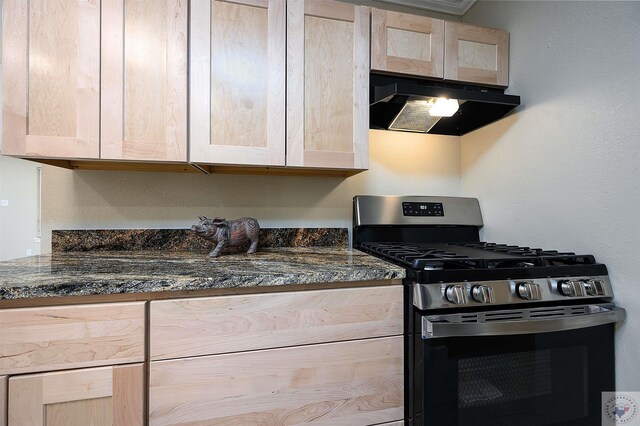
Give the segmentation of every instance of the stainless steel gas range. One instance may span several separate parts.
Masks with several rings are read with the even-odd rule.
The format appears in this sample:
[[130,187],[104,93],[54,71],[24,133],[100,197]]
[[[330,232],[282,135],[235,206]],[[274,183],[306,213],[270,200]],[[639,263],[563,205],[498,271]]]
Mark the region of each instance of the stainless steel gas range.
[[483,225],[478,200],[470,198],[413,196],[355,196],[354,200],[353,235],[354,247],[406,268],[405,291],[405,425],[539,426],[546,425],[601,425],[601,392],[615,390],[614,357],[614,323],[624,319],[626,311],[613,305],[613,293],[606,266],[597,262],[593,256],[500,244],[479,242],[479,230]]

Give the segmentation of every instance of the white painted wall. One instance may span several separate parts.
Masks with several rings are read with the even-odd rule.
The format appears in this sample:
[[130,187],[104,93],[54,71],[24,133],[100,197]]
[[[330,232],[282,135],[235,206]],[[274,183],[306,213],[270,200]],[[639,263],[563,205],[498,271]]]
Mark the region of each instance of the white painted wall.
[[619,390],[640,391],[640,370],[636,367],[640,347],[640,268],[638,264],[640,235],[640,2],[480,1],[462,19],[478,25],[507,29],[511,33],[510,82],[509,92],[521,95],[524,105],[515,116],[462,137],[462,195],[479,197],[485,221],[484,238],[491,241],[517,243],[593,254],[608,266],[618,304],[628,309],[629,318],[617,334],[617,382]]
[[47,166],[43,169],[43,251],[50,251],[50,233],[52,229],[161,228],[189,228],[200,215],[234,218],[253,215],[265,227],[351,227],[351,198],[359,194],[415,194],[458,195],[460,191],[460,137],[432,136],[394,132],[370,131],[370,170],[349,178],[275,176],[208,175],[132,172],[73,171]]

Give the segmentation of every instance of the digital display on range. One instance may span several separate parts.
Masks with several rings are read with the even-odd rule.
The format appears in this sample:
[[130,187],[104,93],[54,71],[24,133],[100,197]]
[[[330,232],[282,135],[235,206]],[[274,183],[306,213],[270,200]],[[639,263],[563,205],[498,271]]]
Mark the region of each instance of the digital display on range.
[[403,214],[405,216],[444,216],[444,211],[442,203],[429,203],[407,202],[402,202]]

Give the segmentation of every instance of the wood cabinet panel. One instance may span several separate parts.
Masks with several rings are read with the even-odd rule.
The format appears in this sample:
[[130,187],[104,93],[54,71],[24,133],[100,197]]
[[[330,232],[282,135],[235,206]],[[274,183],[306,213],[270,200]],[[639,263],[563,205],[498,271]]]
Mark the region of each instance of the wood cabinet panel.
[[197,163],[278,166],[285,166],[285,31],[286,5],[285,0],[235,0],[231,2],[215,0],[193,0],[191,4],[191,78],[190,101],[191,108],[190,129],[190,160]]
[[18,376],[9,378],[9,394],[8,425],[45,425],[50,426],[89,425],[142,425],[144,392],[143,385],[143,364],[103,367],[98,368]]
[[100,76],[100,0],[73,2],[64,0],[6,0],[3,6],[3,153],[10,155],[50,158],[99,158]]
[[188,5],[186,0],[170,0],[160,3],[154,0],[105,0],[103,4],[102,25],[102,102],[101,159],[156,161],[187,161],[187,35]]
[[105,304],[0,310],[0,374],[13,374],[71,368],[144,361],[144,302]]
[[266,294],[159,301],[150,304],[150,354],[152,360],[213,354],[384,336],[402,334],[402,286],[388,286]]
[[377,9],[372,9],[371,44],[371,69],[377,71],[393,72],[427,77],[444,78],[444,21],[433,18]]
[[0,426],[6,426],[7,422],[7,405],[8,399],[7,392],[8,380],[6,376],[0,376]]
[[150,387],[149,408],[151,425],[196,423],[212,425],[251,424],[274,424],[363,425],[383,423],[403,418],[403,337],[393,337],[353,341],[165,361],[152,362],[150,368]]
[[480,83],[501,86],[508,86],[508,78],[509,33],[501,30],[477,27],[456,22],[447,21],[445,25],[445,79]]
[[368,168],[368,98],[369,40],[370,8],[328,0],[287,0],[287,166],[329,168],[364,169]]

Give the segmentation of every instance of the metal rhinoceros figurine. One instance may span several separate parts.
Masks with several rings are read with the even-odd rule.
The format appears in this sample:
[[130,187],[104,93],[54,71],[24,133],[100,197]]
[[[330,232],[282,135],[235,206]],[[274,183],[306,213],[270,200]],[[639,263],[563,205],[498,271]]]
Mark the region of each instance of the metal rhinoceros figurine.
[[249,242],[251,242],[247,253],[252,254],[256,252],[258,244],[258,240],[260,227],[256,219],[247,217],[234,220],[228,220],[221,218],[209,219],[201,215],[199,224],[191,226],[191,230],[195,232],[198,236],[213,242],[217,243],[215,247],[208,255],[212,257],[216,257],[228,246],[232,247],[241,246]]

